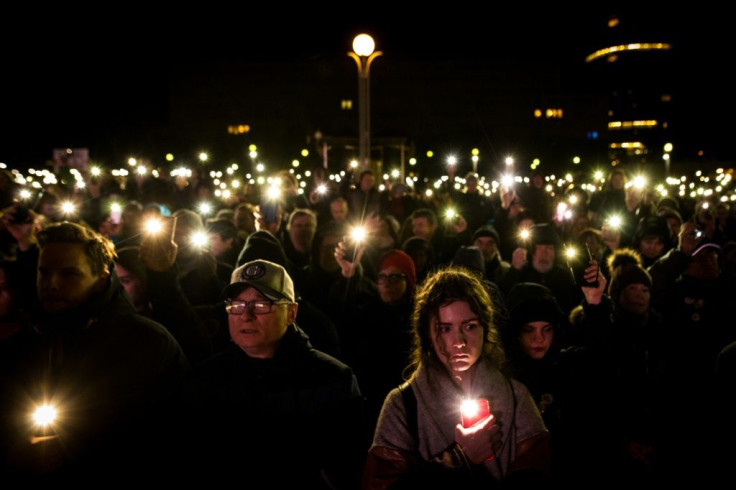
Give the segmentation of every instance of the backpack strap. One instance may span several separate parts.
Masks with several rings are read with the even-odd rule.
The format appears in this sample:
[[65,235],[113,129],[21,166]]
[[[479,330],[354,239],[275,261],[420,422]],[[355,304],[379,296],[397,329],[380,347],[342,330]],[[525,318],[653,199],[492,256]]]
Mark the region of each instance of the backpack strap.
[[408,429],[418,446],[418,428],[417,403],[416,396],[408,381],[407,381],[398,386],[398,387],[402,395],[406,412],[407,419],[406,420]]

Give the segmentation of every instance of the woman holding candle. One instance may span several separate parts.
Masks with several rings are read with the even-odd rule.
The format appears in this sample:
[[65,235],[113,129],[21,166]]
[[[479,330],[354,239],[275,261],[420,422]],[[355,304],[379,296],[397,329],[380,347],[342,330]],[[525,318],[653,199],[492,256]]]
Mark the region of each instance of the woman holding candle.
[[[367,459],[363,482],[364,489],[410,486],[425,483],[448,483],[475,486],[492,484],[496,481],[526,483],[543,481],[549,473],[548,432],[537,408],[526,387],[502,373],[505,358],[493,320],[492,303],[481,281],[463,269],[450,267],[439,270],[426,279],[417,291],[412,319],[414,346],[411,365],[414,371],[403,390],[410,390],[416,400],[416,407],[406,405],[406,395],[398,388],[391,391],[385,400]],[[470,427],[463,427],[460,408],[465,399],[488,399],[491,414]]]

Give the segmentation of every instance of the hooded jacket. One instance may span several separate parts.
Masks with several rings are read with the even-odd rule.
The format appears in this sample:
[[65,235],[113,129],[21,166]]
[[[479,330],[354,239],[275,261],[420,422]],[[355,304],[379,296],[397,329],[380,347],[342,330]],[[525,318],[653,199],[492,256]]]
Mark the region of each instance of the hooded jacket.
[[[30,411],[28,401],[50,400],[58,404],[60,421],[57,428],[58,444],[45,450],[58,452],[58,458],[41,472],[37,458],[30,467],[27,453],[24,461],[4,460],[6,472],[43,476],[57,481],[73,480],[83,474],[89,476],[124,473],[132,477],[164,468],[168,455],[164,446],[156,444],[166,439],[171,404],[179,397],[189,364],[179,344],[162,325],[138,314],[126,296],[115,274],[111,274],[108,287],[81,307],[60,314],[50,315],[41,310],[35,310],[34,329],[17,335],[3,346],[0,371],[3,434],[5,455],[11,455],[25,444],[27,427],[17,422],[18,406]],[[149,438],[156,433],[155,440],[141,446],[141,440]]]

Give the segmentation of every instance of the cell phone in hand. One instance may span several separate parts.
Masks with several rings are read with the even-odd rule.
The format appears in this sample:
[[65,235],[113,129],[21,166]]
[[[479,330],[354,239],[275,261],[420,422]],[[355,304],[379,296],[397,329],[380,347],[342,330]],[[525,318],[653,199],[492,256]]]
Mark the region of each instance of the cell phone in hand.
[[490,416],[490,409],[489,400],[482,398],[474,400],[465,400],[461,407],[462,424],[464,428],[469,428],[481,422]]
[[279,202],[267,199],[262,199],[259,206],[259,211],[263,219],[267,223],[275,223],[277,220],[278,203]]
[[344,254],[344,258],[350,262],[354,262],[358,249],[365,239],[367,234],[366,229],[362,226],[354,226],[351,230],[349,235],[345,239],[346,246]]
[[585,276],[585,270],[590,265],[590,261],[594,259],[587,244],[588,243],[584,243],[584,252],[580,254],[576,253],[573,255],[568,254],[568,262],[575,284],[581,287],[592,288],[597,288],[599,285],[597,275],[595,280],[591,282],[586,281]]

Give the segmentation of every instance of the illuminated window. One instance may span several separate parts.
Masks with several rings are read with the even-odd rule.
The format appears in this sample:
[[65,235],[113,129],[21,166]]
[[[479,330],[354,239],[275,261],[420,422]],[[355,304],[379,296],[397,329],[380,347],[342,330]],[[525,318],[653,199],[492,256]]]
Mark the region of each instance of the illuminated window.
[[638,150],[642,150],[645,149],[645,145],[641,142],[622,142],[618,143],[610,143],[610,149]]
[[633,121],[610,121],[608,124],[608,128],[611,130],[628,129],[651,129],[656,128],[659,124],[657,120],[637,120]]
[[353,106],[353,101],[348,99],[341,101],[341,109],[344,110],[352,110]]
[[545,110],[545,117],[548,119],[560,119],[563,117],[563,113],[562,109],[558,108],[549,108]]
[[250,126],[248,125],[231,125],[229,126],[228,127],[228,134],[232,134],[236,135],[248,133],[250,130]]
[[610,63],[610,61],[615,61],[618,53],[626,51],[638,51],[665,50],[671,49],[671,44],[667,43],[631,43],[629,44],[612,46],[598,50],[586,57],[586,62],[590,62],[596,59],[606,57]]

